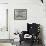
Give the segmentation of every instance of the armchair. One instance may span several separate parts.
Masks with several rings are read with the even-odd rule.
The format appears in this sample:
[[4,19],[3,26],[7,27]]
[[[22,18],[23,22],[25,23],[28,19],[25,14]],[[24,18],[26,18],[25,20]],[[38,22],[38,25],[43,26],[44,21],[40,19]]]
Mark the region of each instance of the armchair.
[[[19,35],[20,37],[20,45],[22,41],[25,41],[24,35],[27,34],[31,35],[32,36],[29,40],[32,45],[33,45],[34,41],[35,42],[39,43],[40,38],[39,40],[40,27],[40,24],[33,23],[31,24],[27,23],[27,31],[21,31],[23,32]],[[27,37],[26,40],[28,39]]]

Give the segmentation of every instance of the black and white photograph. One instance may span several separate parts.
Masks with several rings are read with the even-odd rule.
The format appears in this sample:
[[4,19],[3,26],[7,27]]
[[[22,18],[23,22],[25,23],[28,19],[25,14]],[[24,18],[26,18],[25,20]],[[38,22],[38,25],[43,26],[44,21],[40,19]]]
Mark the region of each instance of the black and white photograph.
[[46,46],[46,0],[0,0],[0,46]]

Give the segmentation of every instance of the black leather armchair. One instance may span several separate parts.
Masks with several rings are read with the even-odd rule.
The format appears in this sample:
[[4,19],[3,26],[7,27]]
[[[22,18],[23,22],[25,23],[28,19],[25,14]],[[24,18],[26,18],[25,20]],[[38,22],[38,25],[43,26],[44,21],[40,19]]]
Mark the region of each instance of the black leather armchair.
[[19,34],[20,38],[20,45],[21,43],[21,42],[25,40],[24,37],[25,33],[26,34],[32,35],[32,38],[28,41],[31,41],[31,44],[35,43],[33,42],[38,42],[39,44],[39,38],[40,28],[40,24],[33,23],[31,24],[27,23],[27,31],[22,31],[20,35]]

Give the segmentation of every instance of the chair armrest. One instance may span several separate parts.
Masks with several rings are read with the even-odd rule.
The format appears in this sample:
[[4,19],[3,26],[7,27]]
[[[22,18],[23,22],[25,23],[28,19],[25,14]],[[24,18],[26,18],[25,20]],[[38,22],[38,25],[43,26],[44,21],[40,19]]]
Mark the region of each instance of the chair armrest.
[[22,31],[23,36],[24,35],[28,33],[27,31]]
[[20,41],[23,41],[24,39],[24,35],[27,34],[27,31],[22,31],[20,35],[19,33]]

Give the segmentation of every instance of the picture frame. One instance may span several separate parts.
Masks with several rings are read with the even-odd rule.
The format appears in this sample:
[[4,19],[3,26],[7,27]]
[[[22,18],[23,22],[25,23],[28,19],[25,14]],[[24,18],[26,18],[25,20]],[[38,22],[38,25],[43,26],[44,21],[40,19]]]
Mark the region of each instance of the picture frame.
[[14,20],[27,20],[27,9],[14,9]]

